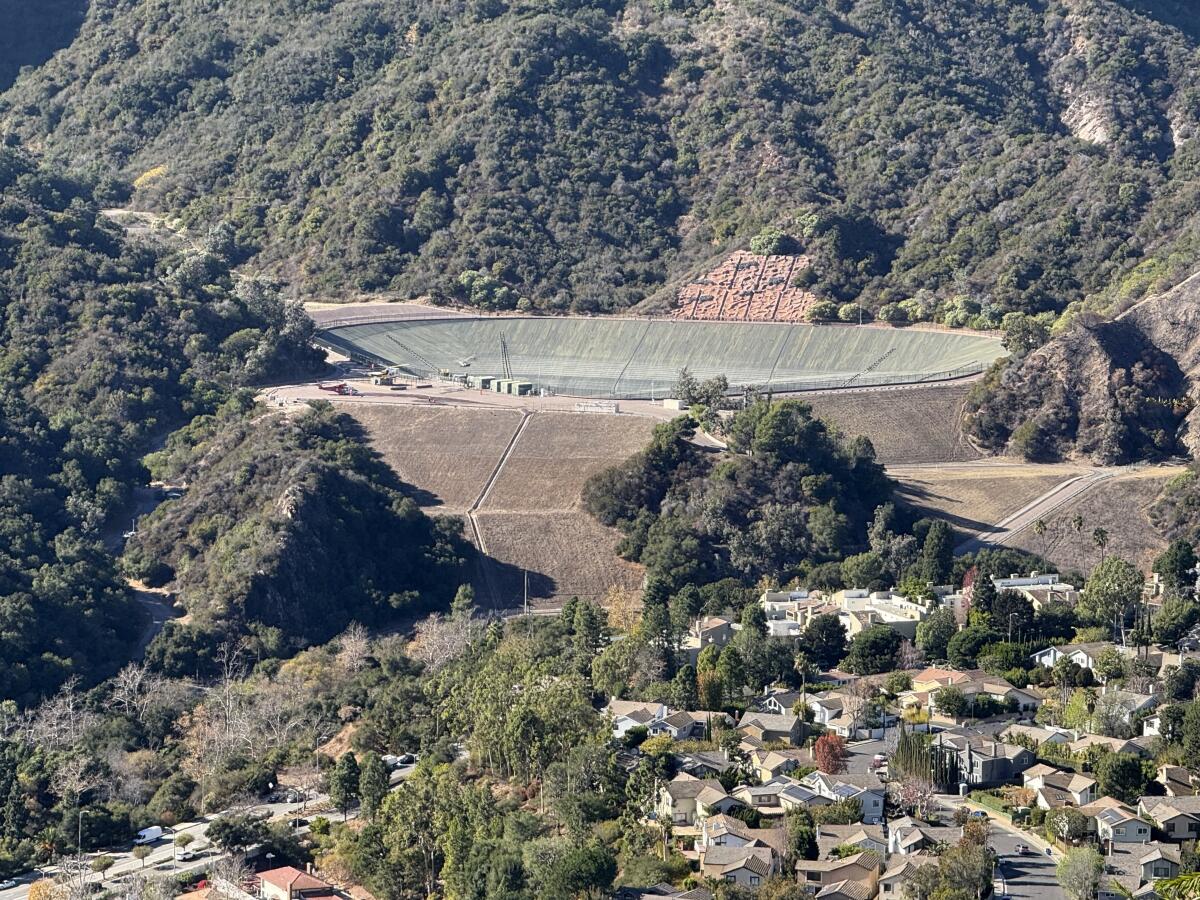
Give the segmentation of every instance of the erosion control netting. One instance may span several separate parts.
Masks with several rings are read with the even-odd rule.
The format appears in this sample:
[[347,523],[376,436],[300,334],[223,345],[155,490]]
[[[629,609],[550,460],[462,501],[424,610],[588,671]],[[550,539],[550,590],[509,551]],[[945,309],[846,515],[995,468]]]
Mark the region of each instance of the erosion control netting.
[[936,381],[980,372],[1005,352],[997,339],[979,335],[891,328],[769,323],[735,323],[637,319],[461,318],[339,324],[319,332],[320,343],[348,355],[400,367],[424,377],[445,369],[453,373],[503,377],[502,336],[514,377],[556,394],[620,399],[667,396],[685,366],[700,379],[723,374],[728,378],[733,393],[750,384],[779,391]]

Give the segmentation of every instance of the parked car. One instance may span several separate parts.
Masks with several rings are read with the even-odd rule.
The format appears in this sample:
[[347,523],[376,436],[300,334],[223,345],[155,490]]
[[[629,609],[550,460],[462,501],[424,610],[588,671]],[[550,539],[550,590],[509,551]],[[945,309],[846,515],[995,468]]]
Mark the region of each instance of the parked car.
[[295,829],[307,826],[310,824],[308,819],[300,817],[290,819],[288,823],[291,828]]
[[969,818],[977,820],[987,820],[989,817],[987,813],[981,810],[972,810],[969,814]]
[[1022,843],[1015,844],[1015,850],[1016,854],[1022,856],[1030,854],[1030,848],[1026,845]]
[[160,826],[151,826],[140,830],[134,840],[134,845],[145,845],[153,843],[161,839],[165,832],[164,828]]
[[888,761],[887,757],[883,754],[875,754],[872,760],[871,767],[877,769],[887,765]]
[[18,881],[12,878],[0,881],[0,890],[8,890],[18,886]]
[[409,753],[405,753],[399,756],[399,761],[400,765],[410,765],[416,762],[416,755]]
[[381,756],[381,760],[386,767],[390,769],[395,769],[401,765],[400,758],[399,756],[392,754],[385,754]]
[[188,847],[178,848],[175,853],[175,859],[178,861],[188,861],[196,859],[202,855],[199,850],[189,845]]
[[296,790],[290,790],[285,796],[286,802],[291,803],[297,803],[304,802],[307,798],[305,792]]

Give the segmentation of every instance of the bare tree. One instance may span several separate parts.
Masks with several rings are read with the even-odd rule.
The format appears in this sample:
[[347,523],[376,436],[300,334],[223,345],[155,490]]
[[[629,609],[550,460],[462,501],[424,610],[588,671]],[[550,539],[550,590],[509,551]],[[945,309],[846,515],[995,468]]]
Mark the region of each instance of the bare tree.
[[91,756],[80,753],[65,758],[55,769],[50,780],[51,788],[55,794],[71,805],[77,805],[82,795],[104,784],[106,780]]
[[69,679],[56,694],[38,707],[29,723],[28,736],[31,742],[42,748],[52,750],[63,750],[75,745],[99,720],[98,714],[85,708],[82,695],[78,690],[80,680],[77,676]]
[[470,623],[460,618],[447,618],[435,613],[415,625],[415,636],[409,648],[412,657],[424,663],[429,670],[435,671],[443,667],[461,655],[469,644],[470,634]]
[[338,646],[337,661],[340,667],[348,673],[353,673],[362,669],[370,652],[371,642],[367,629],[358,622],[352,622],[349,626],[337,639]]
[[209,896],[217,900],[241,900],[239,895],[251,881],[253,874],[251,868],[247,865],[243,856],[236,854],[230,854],[213,860],[208,869],[208,880],[212,889]]
[[910,775],[890,784],[897,804],[909,811],[917,818],[924,819],[933,805],[935,797],[935,788],[933,782],[927,778]]
[[912,641],[905,639],[901,643],[897,655],[897,666],[899,670],[906,670],[918,668],[924,663],[924,652],[919,648],[914,645]]

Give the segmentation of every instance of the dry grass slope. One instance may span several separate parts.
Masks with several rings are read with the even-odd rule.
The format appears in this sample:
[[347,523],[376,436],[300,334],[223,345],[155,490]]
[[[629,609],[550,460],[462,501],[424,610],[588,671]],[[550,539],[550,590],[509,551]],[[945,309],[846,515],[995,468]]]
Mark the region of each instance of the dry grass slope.
[[[1046,533],[1040,537],[1031,529],[1024,530],[1009,542],[1013,546],[1046,556],[1062,569],[1086,573],[1098,562],[1099,554],[1092,537],[1095,528],[1104,528],[1108,533],[1107,553],[1117,555],[1147,569],[1167,542],[1150,521],[1146,513],[1161,488],[1180,469],[1146,469],[1099,483],[1046,518]],[[1071,522],[1077,515],[1082,517],[1083,525],[1078,533]]]
[[363,425],[373,446],[401,478],[419,491],[418,502],[429,511],[453,514],[464,514],[481,492],[520,420],[520,413],[516,410],[482,409],[428,408],[363,403],[346,405],[346,409]]
[[483,506],[486,511],[562,511],[579,509],[581,491],[587,479],[595,473],[622,461],[648,444],[655,421],[644,417],[546,412],[535,413],[510,455]]
[[493,581],[504,606],[519,606],[523,595],[522,570],[528,570],[531,605],[554,606],[573,595],[600,601],[611,587],[619,585],[632,589],[640,587],[642,567],[620,560],[613,551],[619,534],[598,524],[583,512],[480,512],[477,517],[490,557],[503,565],[493,567]]
[[955,384],[902,390],[853,393],[823,393],[801,397],[813,407],[816,414],[835,426],[846,436],[864,435],[872,441],[880,461],[887,465],[909,465],[943,462],[960,462],[976,459],[981,456],[966,440],[962,432],[961,409],[971,384]]
[[902,499],[944,519],[964,533],[974,533],[989,527],[1017,511],[1081,470],[1070,465],[1027,465],[998,462],[994,465],[950,465],[935,467],[891,468],[888,473],[899,481],[899,493]]

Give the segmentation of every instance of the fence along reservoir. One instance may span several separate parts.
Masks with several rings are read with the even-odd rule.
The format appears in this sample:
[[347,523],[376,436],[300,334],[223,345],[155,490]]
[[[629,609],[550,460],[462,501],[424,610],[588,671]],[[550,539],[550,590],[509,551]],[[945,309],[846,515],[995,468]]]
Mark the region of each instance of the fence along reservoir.
[[977,334],[867,326],[710,322],[621,318],[457,317],[330,324],[317,334],[321,344],[362,361],[398,367],[423,378],[447,371],[453,375],[504,376],[504,347],[513,377],[555,394],[612,399],[659,398],[668,395],[681,369],[686,367],[700,379],[725,374],[733,392],[752,385],[784,391],[930,382],[978,374],[1006,352],[998,339]]

